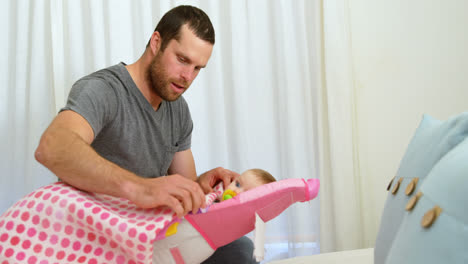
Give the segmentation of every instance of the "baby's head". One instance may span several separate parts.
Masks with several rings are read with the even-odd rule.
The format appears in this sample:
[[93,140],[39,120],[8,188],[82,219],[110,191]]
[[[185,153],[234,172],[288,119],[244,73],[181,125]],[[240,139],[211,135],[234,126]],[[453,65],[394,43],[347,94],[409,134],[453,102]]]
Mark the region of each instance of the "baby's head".
[[249,169],[241,174],[241,175],[229,185],[227,189],[229,189],[233,191],[237,194],[254,188],[267,183],[275,182],[276,180],[271,174],[264,170],[260,169]]

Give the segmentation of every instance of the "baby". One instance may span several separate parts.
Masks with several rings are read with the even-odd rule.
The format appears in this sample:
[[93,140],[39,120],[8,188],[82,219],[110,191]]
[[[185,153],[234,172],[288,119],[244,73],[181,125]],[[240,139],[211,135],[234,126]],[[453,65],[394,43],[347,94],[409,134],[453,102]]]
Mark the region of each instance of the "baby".
[[275,182],[276,180],[271,174],[264,170],[260,169],[249,169],[241,174],[237,179],[232,182],[224,192],[222,196],[222,200],[226,200],[231,198],[242,192],[246,191],[267,183]]

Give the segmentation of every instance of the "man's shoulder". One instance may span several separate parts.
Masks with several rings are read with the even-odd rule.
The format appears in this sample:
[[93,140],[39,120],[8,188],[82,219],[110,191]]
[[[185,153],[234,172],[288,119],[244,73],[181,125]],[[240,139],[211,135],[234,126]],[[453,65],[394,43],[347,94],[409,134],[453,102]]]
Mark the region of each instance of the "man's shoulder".
[[120,63],[115,65],[95,71],[79,79],[77,82],[91,80],[96,80],[107,81],[115,79],[123,79],[125,76],[124,72],[125,68],[126,67],[122,64]]
[[95,91],[99,90],[102,91],[107,90],[108,92],[119,93],[128,93],[128,87],[131,87],[131,80],[128,73],[125,68],[124,64],[120,63],[97,71],[96,71],[81,78],[75,82],[73,86],[80,90],[85,89],[90,89]]

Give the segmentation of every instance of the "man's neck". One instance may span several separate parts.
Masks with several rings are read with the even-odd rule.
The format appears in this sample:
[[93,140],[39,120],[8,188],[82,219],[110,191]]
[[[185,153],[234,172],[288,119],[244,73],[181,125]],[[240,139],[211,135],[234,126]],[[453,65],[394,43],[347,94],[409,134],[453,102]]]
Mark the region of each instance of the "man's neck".
[[132,64],[125,66],[127,69],[134,82],[143,95],[146,99],[151,105],[155,111],[157,111],[162,101],[162,100],[153,90],[147,75],[148,67],[150,67],[150,63],[145,61],[145,56],[143,56],[138,60]]

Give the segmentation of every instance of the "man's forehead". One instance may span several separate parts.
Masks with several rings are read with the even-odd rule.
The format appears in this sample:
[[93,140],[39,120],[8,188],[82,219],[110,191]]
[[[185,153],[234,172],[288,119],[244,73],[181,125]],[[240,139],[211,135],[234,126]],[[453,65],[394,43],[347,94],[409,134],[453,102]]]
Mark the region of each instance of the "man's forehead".
[[206,64],[211,54],[213,46],[212,44],[198,37],[187,25],[183,25],[180,30],[179,39],[173,39],[169,42],[169,46],[172,46],[176,52],[183,53],[182,55],[189,57],[191,59],[200,59],[199,63],[203,64],[203,66]]
[[197,37],[195,33],[192,29],[191,30],[187,24],[184,24],[180,29],[178,34],[176,35],[178,36],[170,41],[175,41],[179,44],[183,44],[186,41],[190,41],[194,39],[198,39],[201,40],[198,36]]

